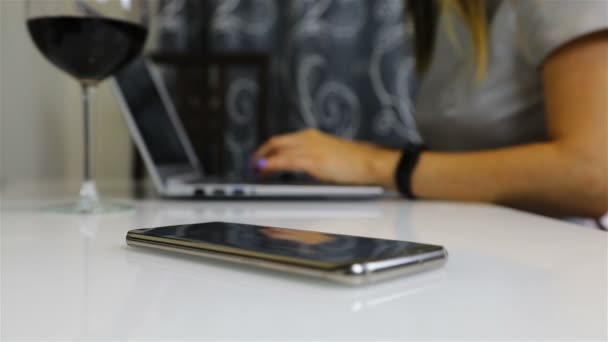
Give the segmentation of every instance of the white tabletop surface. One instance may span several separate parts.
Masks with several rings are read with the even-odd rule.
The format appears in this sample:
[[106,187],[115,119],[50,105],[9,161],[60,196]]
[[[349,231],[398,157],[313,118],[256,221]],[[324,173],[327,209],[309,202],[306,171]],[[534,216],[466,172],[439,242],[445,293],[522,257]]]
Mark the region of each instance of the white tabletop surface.
[[[607,233],[597,230],[504,208],[486,205],[388,200],[345,202],[214,202],[143,200],[128,200],[136,206],[136,211],[118,215],[90,217],[49,214],[40,211],[41,207],[68,194],[54,187],[31,186],[3,189],[1,207],[1,340],[74,340],[79,339],[122,340],[126,339],[167,340],[311,340],[498,339],[557,340],[607,339],[607,249]],[[448,249],[451,258],[443,269],[361,288],[352,288],[316,280],[179,255],[156,253],[125,245],[125,234],[129,229],[209,221],[218,220],[268,225],[440,244]]]

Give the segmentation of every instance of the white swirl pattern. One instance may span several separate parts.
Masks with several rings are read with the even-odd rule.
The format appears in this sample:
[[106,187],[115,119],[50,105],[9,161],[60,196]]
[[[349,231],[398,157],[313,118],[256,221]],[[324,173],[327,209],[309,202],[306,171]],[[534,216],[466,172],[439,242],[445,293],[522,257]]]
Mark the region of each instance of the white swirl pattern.
[[[300,0],[295,2],[295,7],[294,12],[299,13],[303,13],[294,26],[296,36],[316,36],[320,34],[328,34],[337,39],[353,39],[364,26],[367,19],[367,4],[359,0]],[[332,6],[334,6],[341,10],[339,15],[328,16],[327,14]]]
[[256,8],[252,15],[245,17],[239,14],[238,10],[242,0],[222,0],[217,2],[216,9],[212,17],[211,26],[215,33],[221,33],[234,35],[237,34],[243,34],[256,36],[260,36],[268,33],[275,23],[277,19],[277,9],[274,0],[250,0]]
[[[271,94],[269,118],[282,123],[278,130],[291,130],[306,127],[312,127],[350,138],[362,138],[396,146],[403,145],[407,141],[421,141],[412,115],[412,99],[416,82],[412,54],[412,24],[403,24],[404,0],[216,0],[204,6],[200,0],[160,0],[173,5],[165,8],[164,26],[166,30],[183,29],[179,22],[171,19],[168,14],[185,15],[184,7],[210,10],[211,16],[207,24],[212,51],[249,52],[267,52],[272,54]],[[225,102],[231,127],[236,127],[237,133],[226,134],[226,142],[233,164],[242,163],[255,146],[255,100],[259,90],[249,74],[230,76]],[[204,39],[189,40],[204,43]]]
[[231,120],[236,123],[242,125],[246,125],[251,123],[255,120],[256,108],[256,100],[259,89],[258,85],[254,80],[247,78],[240,78],[232,81],[228,89],[226,96],[226,109]]
[[297,74],[298,95],[300,112],[307,127],[322,129],[346,137],[354,137],[358,130],[359,126],[361,111],[359,100],[353,90],[343,83],[329,79],[324,80],[319,85],[311,80],[313,75],[325,75],[327,66],[323,57],[319,55],[311,55],[304,58],[299,66]]

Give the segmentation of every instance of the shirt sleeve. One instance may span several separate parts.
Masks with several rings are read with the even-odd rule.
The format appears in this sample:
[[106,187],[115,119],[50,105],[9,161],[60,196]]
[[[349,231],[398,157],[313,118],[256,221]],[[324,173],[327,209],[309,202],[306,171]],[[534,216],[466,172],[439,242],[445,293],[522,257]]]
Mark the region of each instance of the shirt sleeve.
[[524,52],[531,62],[539,66],[543,64],[546,58],[558,49],[571,41],[589,34],[599,32],[608,29],[608,0],[514,0],[513,2],[517,16],[519,36]]

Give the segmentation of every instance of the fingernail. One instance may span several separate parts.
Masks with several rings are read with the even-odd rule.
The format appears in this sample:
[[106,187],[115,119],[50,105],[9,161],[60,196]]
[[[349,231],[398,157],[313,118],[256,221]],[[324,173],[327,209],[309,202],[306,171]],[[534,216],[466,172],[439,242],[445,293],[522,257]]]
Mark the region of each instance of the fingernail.
[[264,169],[267,165],[267,160],[265,159],[259,159],[256,163],[257,168],[260,169]]

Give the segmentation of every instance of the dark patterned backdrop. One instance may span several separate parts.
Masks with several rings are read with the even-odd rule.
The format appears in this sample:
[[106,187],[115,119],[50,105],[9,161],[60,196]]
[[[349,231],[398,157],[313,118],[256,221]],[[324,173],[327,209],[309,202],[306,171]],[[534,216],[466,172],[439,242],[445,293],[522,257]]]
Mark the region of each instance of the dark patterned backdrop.
[[[190,0],[162,0],[160,10],[160,51],[199,53],[251,52],[266,53],[271,55],[269,122],[272,133],[291,131],[305,127],[312,127],[345,137],[366,140],[397,147],[420,139],[412,119],[412,100],[415,89],[411,26],[404,22],[403,0],[220,0],[212,1]],[[250,72],[244,69],[230,73],[225,102],[229,129],[224,138],[232,169],[239,174],[256,145],[255,116],[255,101],[259,86]]]

